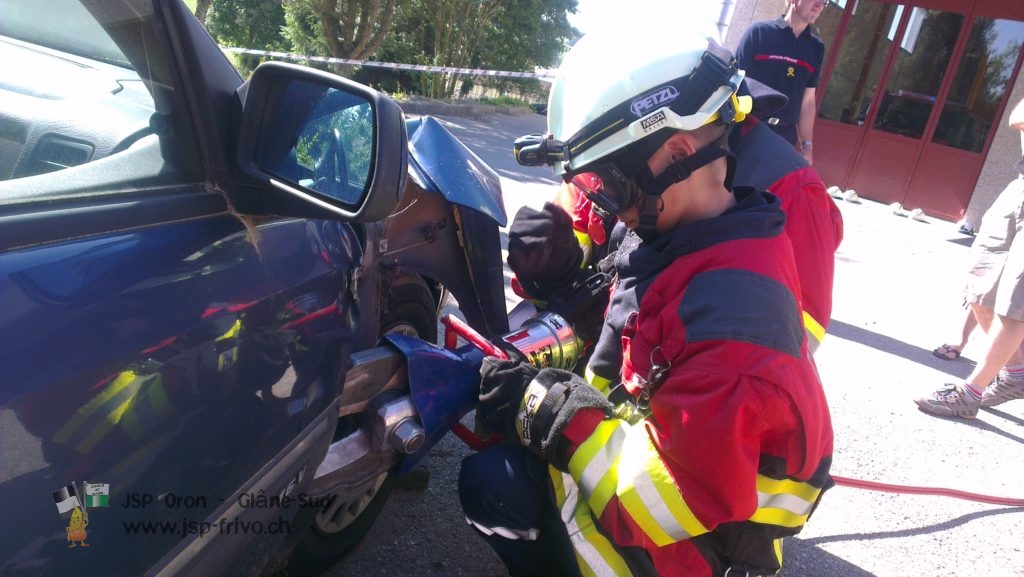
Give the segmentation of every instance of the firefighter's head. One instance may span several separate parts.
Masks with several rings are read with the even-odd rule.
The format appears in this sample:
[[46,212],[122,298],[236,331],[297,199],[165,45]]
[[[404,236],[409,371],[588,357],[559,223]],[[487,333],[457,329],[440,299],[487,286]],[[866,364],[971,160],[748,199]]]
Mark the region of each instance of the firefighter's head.
[[[728,155],[721,140],[728,126],[742,119],[750,109],[750,97],[737,98],[736,93],[744,77],[731,54],[704,33],[675,24],[668,28],[654,24],[627,34],[620,28],[587,33],[567,54],[552,85],[548,107],[548,139],[540,144],[544,160],[555,167],[556,172],[582,190],[600,211],[617,215],[643,235],[657,235],[656,225],[662,192],[709,164]],[[626,215],[633,209],[637,213],[633,223]]]

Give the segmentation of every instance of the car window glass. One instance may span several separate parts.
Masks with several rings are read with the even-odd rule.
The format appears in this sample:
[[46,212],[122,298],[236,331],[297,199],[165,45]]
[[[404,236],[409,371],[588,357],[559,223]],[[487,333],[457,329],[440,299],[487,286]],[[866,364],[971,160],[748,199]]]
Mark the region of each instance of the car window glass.
[[[17,188],[34,190],[37,197],[72,194],[78,191],[104,191],[137,188],[143,182],[166,184],[183,179],[182,166],[172,166],[187,131],[171,131],[174,87],[164,29],[157,21],[151,0],[119,0],[110,2],[66,0],[5,0],[0,25],[0,110],[0,181],[25,179],[64,170],[63,178],[52,178]],[[0,203],[10,198],[10,194],[0,194]],[[93,163],[103,163],[101,171]],[[195,169],[188,171],[196,179]]]

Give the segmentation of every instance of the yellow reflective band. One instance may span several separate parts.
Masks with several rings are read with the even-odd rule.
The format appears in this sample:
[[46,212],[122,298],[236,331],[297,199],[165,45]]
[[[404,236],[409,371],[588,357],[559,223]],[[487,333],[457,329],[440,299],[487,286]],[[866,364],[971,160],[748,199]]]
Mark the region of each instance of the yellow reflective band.
[[660,547],[705,533],[707,530],[688,507],[672,477],[656,449],[645,427],[637,426],[631,430],[624,447],[624,454],[620,462],[618,495],[625,509],[647,536]]
[[803,321],[805,329],[810,337],[813,337],[813,342],[808,344],[815,348],[823,341],[826,331],[824,327],[807,312],[803,310]]
[[237,319],[231,327],[223,334],[215,339],[215,341],[221,341],[236,337],[239,333],[241,329],[241,319]]
[[783,559],[783,538],[779,538],[774,540],[773,544],[774,550],[779,567],[782,567]]
[[805,501],[813,503],[818,499],[821,489],[813,486],[809,483],[787,479],[774,479],[762,475],[758,475],[756,481],[756,488],[759,493],[774,494],[787,494],[795,496]]
[[757,479],[758,497],[758,508],[750,520],[756,522],[792,528],[799,527],[805,523],[820,493],[820,489],[806,483],[788,480],[771,479],[759,475]]
[[131,441],[136,441],[143,435],[162,423],[174,414],[161,379],[154,374],[149,376],[146,381],[149,385],[136,396],[129,410],[125,412],[120,423]]
[[584,269],[590,261],[592,253],[593,242],[591,238],[587,233],[573,229],[576,240],[580,247],[583,253],[583,258],[580,264],[580,269]]
[[562,521],[566,528],[582,575],[595,577],[608,575],[626,577],[630,577],[631,573],[626,563],[610,540],[598,529],[587,503],[578,499],[579,490],[571,476],[549,466],[549,472],[554,490],[556,503],[560,511]]
[[569,463],[569,471],[578,482],[596,516],[600,517],[608,503],[616,493],[616,470],[626,436],[628,424],[616,419],[601,421],[587,440],[579,446]]
[[120,422],[125,412],[136,401],[137,397],[133,395],[126,400],[109,413],[103,421],[102,421],[89,432],[80,444],[78,448],[84,452],[88,452]]
[[[138,392],[142,381],[133,370],[126,370],[119,374],[95,397],[79,410],[75,414],[54,436],[54,441],[67,445],[82,452],[90,451],[117,423],[121,413],[127,405]],[[104,411],[109,406],[115,407],[112,411]]]
[[589,365],[585,368],[584,375],[584,380],[596,388],[606,396],[609,394],[610,390],[611,380],[600,376],[593,372]]

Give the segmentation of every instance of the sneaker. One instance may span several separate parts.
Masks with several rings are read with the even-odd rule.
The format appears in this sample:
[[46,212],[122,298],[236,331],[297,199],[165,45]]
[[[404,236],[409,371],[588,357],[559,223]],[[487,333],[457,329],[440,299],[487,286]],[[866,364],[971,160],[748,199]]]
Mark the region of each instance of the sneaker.
[[944,417],[957,417],[970,419],[975,418],[981,405],[981,400],[976,399],[964,390],[961,385],[947,384],[942,388],[933,393],[931,397],[914,400],[920,409],[933,415]]
[[985,390],[982,398],[981,405],[987,407],[997,406],[1008,401],[1024,398],[1024,383],[1011,383],[1002,379],[997,376]]

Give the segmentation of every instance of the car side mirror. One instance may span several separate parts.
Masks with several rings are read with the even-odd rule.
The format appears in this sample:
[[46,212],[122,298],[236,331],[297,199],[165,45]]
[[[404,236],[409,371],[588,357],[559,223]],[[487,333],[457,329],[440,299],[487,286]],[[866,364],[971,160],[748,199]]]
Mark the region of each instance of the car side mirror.
[[282,203],[278,193],[242,202],[245,212],[272,212],[289,216],[315,216],[367,222],[386,218],[396,206],[405,188],[408,168],[408,138],[403,112],[394,101],[373,89],[325,72],[288,63],[268,62],[260,65],[239,92],[243,102],[237,150],[239,166],[243,173],[265,188],[269,187],[290,197]]

